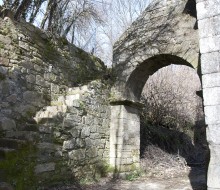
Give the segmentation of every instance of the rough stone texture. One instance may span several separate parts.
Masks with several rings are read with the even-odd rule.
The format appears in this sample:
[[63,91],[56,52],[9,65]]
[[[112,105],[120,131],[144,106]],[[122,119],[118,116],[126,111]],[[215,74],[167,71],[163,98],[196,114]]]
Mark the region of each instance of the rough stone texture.
[[[102,76],[106,73],[106,68],[102,62],[97,58],[70,44],[66,40],[61,38],[57,39],[29,24],[22,22],[18,23],[6,17],[4,19],[0,18],[0,129],[0,137],[11,139],[21,139],[26,141],[36,147],[32,160],[35,165],[32,169],[38,186],[51,183],[72,180],[76,177],[92,177],[103,174],[102,168],[106,168],[108,164],[109,154],[109,126],[110,108],[108,104],[109,90],[108,82],[103,80]],[[24,160],[30,160],[27,156]],[[30,175],[27,171],[26,175]],[[30,176],[26,176],[28,180]]]
[[[194,1],[182,0],[154,0],[142,14],[121,37],[116,43],[114,47],[113,65],[116,78],[116,82],[111,91],[111,99],[112,103],[111,112],[110,159],[110,164],[122,172],[134,170],[138,169],[140,135],[139,130],[140,123],[138,109],[142,90],[149,76],[153,74],[159,69],[170,64],[175,64],[186,65],[195,68],[199,71],[199,34],[197,29],[196,8],[196,4]],[[133,163],[136,167],[131,167]],[[129,166],[127,168],[123,166]]]
[[105,167],[109,161],[109,138],[110,108],[108,104],[108,98],[109,90],[105,84],[98,80],[95,80],[84,86],[68,89],[66,95],[58,97],[57,101],[52,101],[50,106],[45,107],[36,114],[35,119],[40,127],[40,140],[38,144],[39,153],[45,156],[39,157],[40,162],[44,163],[54,161],[68,163],[65,167],[70,168],[75,176],[76,177],[91,177],[102,172],[97,169],[97,165]]
[[140,157],[139,159],[140,143],[140,130],[139,126],[140,124],[139,111],[137,108],[133,108],[128,106],[120,105],[116,105],[111,107],[111,113],[110,136],[110,164],[114,167],[116,171],[121,172],[127,172],[139,169],[139,165]]
[[115,87],[112,91],[113,98],[117,100],[124,99],[135,101],[139,101],[141,95],[142,89],[148,78],[151,75],[159,69],[170,64],[178,64],[187,65],[198,69],[199,59],[199,39],[196,18],[196,4],[192,1],[191,5],[187,0],[162,0],[154,0],[143,13],[120,38],[116,43],[114,47],[114,56],[113,61],[115,73],[117,78]]
[[219,102],[220,79],[219,77],[220,71],[219,67],[220,63],[220,0],[208,0],[210,1],[203,0],[197,1],[197,11],[199,32],[200,40],[201,62],[202,75],[203,87],[203,95],[205,108],[206,124],[208,125],[207,130],[207,139],[209,143],[210,151],[210,160],[208,172],[208,190],[216,189],[220,189],[220,169],[219,158],[220,152],[219,139],[219,135],[220,127],[219,129],[220,119],[220,100]]

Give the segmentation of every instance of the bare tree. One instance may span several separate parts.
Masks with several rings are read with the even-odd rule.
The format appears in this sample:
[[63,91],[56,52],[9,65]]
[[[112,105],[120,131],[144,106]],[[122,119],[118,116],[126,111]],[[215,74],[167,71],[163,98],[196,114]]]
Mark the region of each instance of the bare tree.
[[147,82],[144,88],[143,93],[143,98],[146,108],[145,106],[144,116],[148,122],[154,125],[158,125],[163,126],[170,128],[177,128],[182,129],[188,127],[192,127],[195,123],[198,116],[202,114],[200,108],[198,111],[198,106],[202,107],[201,103],[201,99],[196,95],[196,91],[200,89],[201,84],[197,74],[194,70],[185,66],[179,66],[171,65],[160,70],[150,77]]
[[[3,0],[4,7],[11,10],[15,13],[15,19],[19,20],[20,18],[24,18],[25,20],[38,26],[42,29],[49,31],[55,35],[66,37],[70,42],[75,44],[88,51],[95,50],[96,55],[104,59],[109,65],[111,64],[112,50],[113,44],[119,37],[146,7],[149,3],[150,0]],[[41,18],[39,19],[39,14]]]
[[31,8],[29,22],[32,23],[34,22],[37,16],[37,15],[39,12],[42,5],[46,0],[34,0],[33,4]]

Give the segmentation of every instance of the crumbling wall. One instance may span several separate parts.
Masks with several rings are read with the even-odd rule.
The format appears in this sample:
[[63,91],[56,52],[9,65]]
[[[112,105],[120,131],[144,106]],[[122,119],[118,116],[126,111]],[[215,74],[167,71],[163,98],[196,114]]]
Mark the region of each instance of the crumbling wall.
[[[20,183],[22,189],[28,189],[32,186],[39,186],[56,182],[71,180],[75,177],[82,176],[86,178],[88,176],[96,177],[103,174],[107,163],[109,143],[109,117],[110,113],[108,103],[109,85],[103,78],[106,72],[106,68],[100,60],[78,48],[70,44],[64,39],[54,37],[25,22],[18,23],[6,17],[4,19],[0,18],[0,134],[0,156],[3,160],[0,165],[0,177],[6,181],[13,184],[17,189]],[[20,164],[20,175],[12,175],[18,171],[14,168]]]

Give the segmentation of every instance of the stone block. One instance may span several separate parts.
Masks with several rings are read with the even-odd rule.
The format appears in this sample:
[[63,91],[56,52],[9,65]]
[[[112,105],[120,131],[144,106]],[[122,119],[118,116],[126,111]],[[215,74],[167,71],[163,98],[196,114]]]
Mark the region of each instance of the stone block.
[[210,159],[209,165],[214,165],[220,167],[220,162],[219,164],[220,156],[220,145],[212,144],[209,145],[210,151],[210,156],[211,154]]
[[202,78],[203,89],[206,88],[216,87],[220,86],[219,83],[220,85],[220,71],[219,73],[215,73],[207,74],[203,75]]
[[86,150],[86,157],[88,158],[92,158],[97,157],[98,153],[98,151],[96,147],[92,147]]
[[35,174],[41,174],[39,173],[54,171],[55,169],[55,163],[51,162],[53,163],[38,164],[35,168]]
[[75,128],[74,128],[69,131],[73,138],[76,138],[80,136],[80,130],[79,130]]
[[48,143],[44,142],[42,143],[38,143],[37,147],[40,149],[45,149],[56,150],[57,148],[58,147],[54,144],[52,143]]
[[27,75],[26,77],[26,81],[30,83],[35,83],[36,82],[36,78],[35,75],[29,74],[31,75]]
[[216,51],[220,51],[220,35],[217,35],[217,36],[202,38],[200,40],[200,51],[203,55],[203,53],[207,53]]
[[74,94],[76,95],[69,95],[65,97],[65,103],[68,107],[69,106],[79,107],[81,105],[75,105],[77,101],[75,100],[79,100],[80,96],[79,94]]
[[66,128],[70,128],[74,127],[79,124],[81,123],[81,117],[78,116],[74,114],[68,114],[66,118],[64,120],[63,126]]
[[70,140],[68,140],[63,142],[63,149],[66,150],[73,150],[76,146],[76,140],[74,139]]
[[36,84],[39,84],[37,85],[44,87],[45,85],[46,87],[45,82],[44,78],[40,75],[36,75]]
[[85,157],[85,149],[81,149],[77,150],[72,150],[72,151],[68,153],[69,158],[73,160],[75,160],[82,161]]
[[207,140],[209,143],[211,145],[215,144],[216,145],[220,145],[220,137],[219,139],[220,135],[220,124],[216,125],[208,125],[207,129],[206,127],[206,132]]
[[0,118],[0,131],[12,131],[16,130],[16,124],[14,120],[13,119],[5,118],[7,117],[4,117]]
[[198,20],[200,20],[206,18],[212,17],[220,14],[220,0],[209,0],[205,1],[201,1],[197,2],[196,9],[197,7],[197,16]]
[[215,189],[219,189],[220,185],[220,165],[214,165],[210,164],[209,166],[208,173],[208,178],[207,183],[208,189],[211,188]]
[[34,91],[27,91],[23,93],[23,98],[25,102],[35,105],[37,105],[41,104],[42,99],[40,98],[42,98],[41,94],[37,93]]
[[7,66],[5,67],[9,66],[9,59],[2,57],[0,57],[0,65]]
[[76,141],[76,147],[79,148],[85,148],[86,146],[85,139],[77,138]]
[[90,147],[94,145],[96,143],[89,138],[87,138],[85,139],[86,147]]
[[210,53],[206,53],[201,55],[201,64],[202,74],[204,74],[215,73],[220,72],[220,52],[212,52]]
[[81,137],[84,138],[89,136],[90,134],[90,127],[83,127],[81,133]]
[[11,39],[9,36],[5,36],[1,34],[0,35],[0,41],[6,45],[7,46],[9,46],[10,45],[12,40]]
[[39,138],[39,134],[38,132],[26,131],[7,131],[5,135],[6,138],[14,138],[23,140],[27,140],[32,142],[36,142]]
[[211,125],[220,124],[220,105],[216,105],[214,106],[206,106],[204,107],[205,113],[205,118],[206,124]]
[[219,87],[205,88],[203,90],[204,105],[207,106],[220,105],[220,85]]
[[220,17],[219,15],[214,17],[203,19],[204,20],[199,20],[198,23],[200,38],[204,38],[213,36],[220,35]]

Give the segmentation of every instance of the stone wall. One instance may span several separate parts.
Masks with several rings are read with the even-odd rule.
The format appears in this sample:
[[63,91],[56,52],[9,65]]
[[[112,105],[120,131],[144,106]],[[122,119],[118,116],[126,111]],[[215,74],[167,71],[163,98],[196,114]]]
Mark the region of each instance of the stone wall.
[[210,160],[208,172],[208,181],[207,185],[209,190],[214,190],[220,189],[220,166],[219,162],[220,158],[220,139],[219,141],[220,133],[220,95],[220,90],[219,86],[220,82],[220,0],[197,0],[198,23],[200,39],[201,64],[202,74],[203,91],[204,103],[204,107],[206,124],[208,125],[207,130],[207,139],[209,144],[210,150]]
[[[30,189],[34,184],[37,186],[63,181],[68,181],[80,176],[87,177],[97,177],[105,173],[109,149],[109,121],[110,109],[108,105],[109,87],[108,82],[103,79],[106,69],[103,63],[98,59],[78,48],[68,43],[65,39],[52,37],[49,33],[44,32],[33,26],[24,22],[16,22],[7,17],[3,18],[5,19],[0,18],[0,133],[0,156],[3,160],[0,164],[0,181],[4,180],[15,185],[17,189],[20,183],[22,189]],[[20,174],[12,175],[19,172]]]
[[[109,121],[110,111],[108,103],[108,96],[109,90],[107,86],[100,81],[96,80],[91,82],[87,85],[74,88],[69,88],[66,94],[58,97],[57,101],[52,101],[50,106],[45,107],[35,115],[35,119],[38,123],[39,135],[39,140],[37,144],[38,152],[38,163],[35,169],[35,174],[40,174],[38,180],[41,182],[46,183],[56,181],[57,183],[57,178],[67,180],[69,176],[72,180],[75,177],[85,179],[94,179],[106,174],[109,161]],[[48,174],[50,174],[50,179],[47,178]]]
[[[199,72],[199,39],[196,14],[196,2],[192,0],[153,0],[146,9],[126,31],[115,44],[114,49],[113,64],[116,77],[116,82],[113,87],[111,93],[111,102],[114,106],[111,107],[111,118],[110,157],[111,165],[115,166],[122,172],[135,170],[138,168],[139,150],[135,152],[140,145],[140,114],[137,110],[142,107],[140,100],[143,87],[150,76],[163,67],[174,64],[184,65],[195,68]],[[128,144],[130,148],[129,152],[127,149]],[[124,159],[124,154],[129,159]]]
[[116,100],[122,99],[128,99],[132,101],[139,101],[140,99],[142,90],[149,76],[156,72],[160,68],[173,64],[186,65],[197,69],[199,64],[199,39],[196,15],[196,3],[192,0],[153,0],[147,8],[125,32],[115,44],[114,47],[113,63],[117,79],[115,86],[112,92]]

